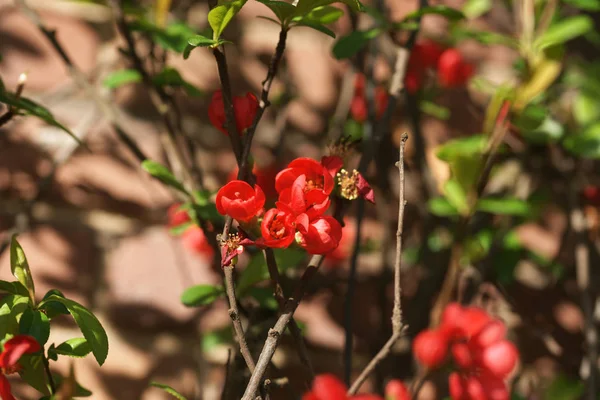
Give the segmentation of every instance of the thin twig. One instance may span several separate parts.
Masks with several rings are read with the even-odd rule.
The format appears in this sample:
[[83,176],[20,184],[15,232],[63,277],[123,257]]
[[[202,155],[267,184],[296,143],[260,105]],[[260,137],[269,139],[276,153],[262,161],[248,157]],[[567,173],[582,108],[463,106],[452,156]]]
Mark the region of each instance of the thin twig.
[[[284,312],[285,302],[285,295],[281,283],[281,279],[277,263],[272,249],[268,248],[264,250],[264,253],[269,273],[273,286],[275,299],[277,300],[281,312]],[[290,322],[289,329],[295,342],[295,346],[301,362],[306,368],[310,375],[311,381],[315,374],[314,369],[303,337],[302,332],[296,321],[292,318]]]
[[50,394],[53,395],[56,393],[56,385],[54,381],[54,379],[50,370],[48,358],[43,353],[42,357],[42,361],[44,365],[44,369],[47,377],[48,383],[50,390]]
[[396,252],[394,270],[394,303],[392,315],[392,335],[386,343],[372,360],[368,364],[355,381],[350,388],[348,392],[349,396],[356,394],[364,382],[377,366],[381,362],[389,355],[395,343],[402,335],[401,287],[401,267],[402,241],[404,213],[406,203],[405,196],[404,150],[408,136],[405,132],[402,137],[400,145],[398,166],[399,170],[399,197],[398,226],[396,236],[397,241],[396,246]]
[[293,296],[287,300],[284,309],[273,328],[269,330],[268,335],[260,355],[256,364],[256,368],[252,374],[247,387],[241,400],[254,400],[254,397],[261,384],[261,382],[268,366],[277,348],[283,333],[293,317],[293,315],[301,301],[306,290],[307,285],[318,270],[324,258],[322,255],[314,255],[311,258],[307,267],[300,280],[300,282]]

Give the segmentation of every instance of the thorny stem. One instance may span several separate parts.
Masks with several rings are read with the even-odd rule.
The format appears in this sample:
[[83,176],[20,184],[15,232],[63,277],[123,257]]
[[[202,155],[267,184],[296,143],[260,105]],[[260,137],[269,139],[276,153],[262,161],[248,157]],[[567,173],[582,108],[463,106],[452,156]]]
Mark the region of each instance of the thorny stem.
[[402,325],[401,298],[401,266],[402,244],[403,225],[405,205],[406,205],[405,196],[404,154],[406,141],[408,140],[408,136],[405,132],[402,137],[400,145],[398,166],[399,170],[399,195],[398,226],[396,236],[397,241],[396,246],[396,252],[394,270],[394,303],[392,315],[392,324],[393,330],[391,336],[385,344],[372,360],[367,365],[349,389],[348,394],[350,396],[355,395],[369,375],[374,371],[378,364],[388,356],[397,340],[401,338],[403,332]]

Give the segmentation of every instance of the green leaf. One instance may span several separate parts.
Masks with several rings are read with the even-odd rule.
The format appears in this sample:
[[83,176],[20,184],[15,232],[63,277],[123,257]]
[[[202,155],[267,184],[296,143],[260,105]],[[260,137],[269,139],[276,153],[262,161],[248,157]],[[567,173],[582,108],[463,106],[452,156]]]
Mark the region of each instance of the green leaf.
[[0,339],[5,337],[8,334],[18,334],[19,325],[18,320],[20,316],[30,305],[30,301],[28,296],[14,295],[6,295],[0,299]]
[[78,137],[73,134],[70,130],[56,120],[53,115],[49,110],[37,103],[29,99],[22,96],[18,97],[13,94],[3,90],[0,90],[0,102],[12,107],[25,114],[34,116],[42,120],[48,124],[64,131],[80,145],[85,147],[85,146]]
[[573,116],[579,125],[584,126],[594,122],[600,120],[600,100],[597,95],[581,91],[574,100],[573,105]]
[[523,216],[525,217],[533,215],[534,211],[530,204],[524,200],[513,198],[481,198],[477,204],[477,210],[498,215],[504,215]]
[[213,32],[213,39],[218,40],[224,30],[234,17],[241,9],[243,7],[247,0],[229,0],[231,1],[222,2],[208,13],[208,20]]
[[186,398],[180,394],[174,389],[168,385],[162,384],[155,382],[151,382],[150,385],[159,388],[163,390],[174,397],[179,400],[186,400]]
[[104,329],[96,317],[87,309],[75,301],[58,296],[52,295],[47,299],[40,303],[40,308],[44,305],[53,302],[57,302],[64,305],[68,309],[91,348],[93,354],[99,365],[102,365],[106,359],[109,347],[108,338]]
[[[243,295],[249,288],[258,283],[269,279],[269,274],[265,259],[262,252],[254,255],[246,267],[242,272],[238,281],[236,290],[239,294]],[[287,249],[274,249],[274,253],[276,261],[281,273],[282,273],[296,266],[304,259],[305,255],[303,251],[296,249],[289,248]]]
[[423,99],[420,103],[420,110],[424,113],[441,120],[448,120],[450,116],[450,110],[447,108],[439,105],[431,101]]
[[165,49],[174,51],[181,54],[186,48],[189,39],[197,34],[192,28],[181,22],[175,22],[164,28],[159,27],[152,22],[145,19],[139,19],[128,24],[132,31],[142,31],[150,34],[156,43]]
[[157,162],[150,160],[146,160],[142,162],[142,168],[152,176],[168,186],[180,191],[185,194],[189,196],[189,192],[185,188],[182,183],[177,180],[168,168]]
[[180,225],[169,228],[169,234],[175,236],[179,236],[183,234],[186,230],[195,225],[194,224],[193,222],[187,222]]
[[560,20],[552,25],[540,36],[534,41],[534,46],[541,50],[555,45],[564,43],[577,37],[586,34],[594,28],[593,20],[587,16],[579,15]]
[[564,147],[570,152],[583,158],[596,159],[600,159],[600,121],[590,126],[582,132],[580,133],[567,136],[563,142]]
[[370,40],[378,36],[383,31],[379,28],[374,28],[366,31],[355,31],[347,35],[342,37],[334,44],[332,52],[336,59],[346,59],[351,57],[358,53],[368,42]]
[[183,55],[184,59],[188,58],[192,50],[198,47],[208,47],[213,46],[219,42],[210,38],[200,35],[195,35],[189,39],[187,44],[183,51]]
[[202,92],[197,88],[193,85],[184,80],[178,71],[174,68],[170,67],[167,67],[159,73],[153,77],[153,83],[158,86],[163,87],[161,86],[181,87],[186,91],[188,95],[193,96],[201,96]]
[[284,1],[268,0],[256,0],[268,7],[275,15],[278,19],[281,25],[285,25],[291,18],[296,12],[296,8],[291,4]]
[[19,364],[22,368],[19,372],[20,377],[30,386],[45,395],[50,395],[50,389],[48,383],[43,360],[41,354],[25,354],[19,360]]
[[196,285],[186,289],[181,297],[181,301],[185,306],[190,307],[195,307],[207,305],[211,304],[215,301],[220,297],[225,294],[224,288],[222,286],[204,285]]
[[485,149],[488,139],[486,135],[475,135],[467,137],[450,140],[439,147],[436,154],[439,159],[443,161],[449,162],[459,157],[469,157],[481,155]]
[[29,308],[27,308],[23,313],[19,322],[19,333],[32,336],[33,336],[43,347],[49,338],[50,330],[50,326],[48,317],[43,312]]
[[517,116],[514,123],[519,129],[524,138],[531,143],[540,144],[544,144],[557,141],[564,135],[564,127],[550,116],[550,112],[545,106],[530,104]]
[[309,13],[313,10],[319,7],[325,6],[336,3],[342,3],[347,5],[352,11],[356,12],[360,12],[364,11],[365,7],[359,0],[299,0],[296,9],[294,16],[303,16]]
[[132,69],[125,69],[123,70],[115,71],[105,78],[103,85],[111,89],[115,89],[130,83],[137,83],[142,81],[142,77],[140,73],[136,70]]
[[301,23],[296,23],[296,26],[302,26],[309,27],[320,32],[325,34],[333,38],[337,37],[336,36],[334,32],[328,28],[323,25],[318,24],[309,22],[299,22]]
[[[62,304],[56,302],[52,302],[45,305],[44,310],[47,316],[51,319],[58,315],[68,315],[69,313],[68,309]],[[41,301],[45,300],[51,296],[54,295],[61,297],[65,297],[62,292],[56,289],[50,289],[45,295]]]
[[428,210],[434,215],[443,217],[447,217],[458,216],[459,214],[458,210],[444,197],[436,197],[429,200],[428,205]]
[[572,379],[564,375],[559,375],[547,389],[543,396],[544,400],[574,400],[579,399],[583,396],[585,388],[584,383],[578,380]]
[[28,296],[28,292],[27,290],[20,282],[16,281],[12,282],[4,281],[0,280],[0,292],[5,292],[11,294],[21,295],[24,296]]
[[585,11],[600,11],[600,0],[563,0],[563,2],[570,5]]
[[472,19],[479,17],[486,13],[490,11],[493,5],[492,0],[467,0],[463,6],[462,11],[467,18]]
[[24,252],[17,240],[14,234],[11,239],[10,255],[11,269],[13,276],[27,289],[32,306],[35,304],[35,289],[33,280],[29,266]]
[[258,287],[251,287],[248,291],[248,295],[256,300],[261,308],[264,309],[277,310],[279,306],[276,299],[274,298],[274,294],[272,288]]
[[447,199],[451,205],[457,209],[461,215],[465,215],[469,213],[470,209],[466,193],[460,183],[454,179],[449,179],[444,186],[444,194]]
[[292,20],[296,22],[318,24],[322,25],[332,23],[338,20],[344,13],[341,9],[333,6],[322,6],[314,9],[304,16],[300,17],[296,17]]
[[459,10],[447,6],[441,5],[433,6],[424,7],[418,10],[407,15],[403,20],[418,19],[426,15],[439,15],[444,17],[451,21],[457,21],[465,18],[465,15]]
[[70,357],[78,358],[82,358],[86,356],[91,352],[91,348],[85,338],[72,338],[62,343],[58,346],[54,348],[48,350],[49,356],[51,352],[55,355],[62,355]]
[[459,41],[468,39],[472,39],[487,45],[498,44],[513,48],[518,48],[518,41],[511,37],[500,34],[495,32],[471,29],[460,25],[456,25],[451,28],[451,34],[454,40]]

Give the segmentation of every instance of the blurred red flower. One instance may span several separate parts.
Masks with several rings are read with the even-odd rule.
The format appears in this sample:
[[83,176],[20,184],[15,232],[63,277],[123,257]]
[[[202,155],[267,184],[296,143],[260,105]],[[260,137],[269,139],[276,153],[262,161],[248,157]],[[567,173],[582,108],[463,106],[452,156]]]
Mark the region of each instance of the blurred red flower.
[[326,254],[332,251],[338,246],[342,236],[342,228],[338,221],[334,218],[329,216],[325,216],[310,222],[309,228],[305,230],[300,227],[299,243],[309,254]]
[[346,386],[336,377],[330,374],[322,374],[315,377],[312,386],[311,391],[303,395],[302,400],[382,400],[380,396],[369,394],[365,394],[350,396],[346,394],[347,390]]
[[11,387],[9,382],[5,375],[18,372],[21,368],[18,362],[23,355],[35,353],[41,350],[41,346],[32,336],[26,335],[17,335],[5,342],[3,350],[0,354],[0,398],[4,400],[15,400],[15,399],[11,392]]
[[474,73],[475,69],[474,66],[466,61],[458,50],[454,48],[449,48],[443,52],[438,61],[438,79],[441,86],[449,88],[464,86]]
[[194,252],[201,255],[211,258],[214,256],[214,251],[207,239],[203,231],[200,227],[194,225],[185,230],[182,236],[182,240],[185,247]]
[[[238,134],[242,135],[252,124],[259,106],[258,100],[254,94],[249,92],[244,96],[234,96],[232,100],[233,104],[234,112]],[[208,110],[209,119],[212,125],[228,136],[228,134],[226,127],[226,118],[223,99],[223,94],[221,90],[216,90],[213,95]]]
[[388,382],[385,388],[385,400],[410,400],[411,396],[409,391],[405,384],[401,380],[395,379]]

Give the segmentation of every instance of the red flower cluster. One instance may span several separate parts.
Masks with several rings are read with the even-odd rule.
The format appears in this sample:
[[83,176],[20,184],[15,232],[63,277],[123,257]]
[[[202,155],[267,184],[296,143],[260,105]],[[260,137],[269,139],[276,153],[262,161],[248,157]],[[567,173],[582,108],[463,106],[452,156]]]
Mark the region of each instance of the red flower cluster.
[[187,211],[181,209],[181,203],[171,205],[167,211],[168,217],[168,228],[174,228],[185,224],[189,225],[182,234],[182,240],[185,247],[198,254],[211,258],[213,257],[214,251],[201,228],[191,223],[191,220]]
[[[355,82],[355,92],[350,107],[350,111],[352,118],[358,122],[364,122],[368,116],[368,109],[365,90],[365,76],[362,74],[357,74]],[[388,94],[385,88],[381,86],[377,86],[375,89],[375,109],[377,118],[380,118],[384,113],[388,103]]]
[[342,232],[340,224],[332,217],[323,215],[330,206],[330,196],[335,186],[334,175],[342,164],[341,158],[325,158],[323,164],[308,158],[298,158],[294,160],[283,170],[277,174],[275,181],[275,187],[279,195],[275,208],[268,210],[265,214],[261,224],[262,238],[259,243],[269,247],[280,248],[287,247],[295,240],[311,254],[325,254],[335,249],[341,240]]
[[21,367],[18,363],[19,360],[23,355],[35,353],[41,350],[41,346],[32,336],[24,335],[17,335],[7,341],[4,345],[3,351],[0,354],[0,399],[7,400],[16,400],[11,391],[11,387],[9,382],[5,375],[11,374],[19,371]]
[[[302,397],[302,400],[383,400],[380,396],[372,394],[361,394],[352,396],[348,396],[346,387],[336,376],[329,374],[323,374],[315,377],[311,390]],[[387,384],[385,392],[385,400],[410,400],[410,395],[405,385],[400,380],[392,380]]]
[[443,313],[440,327],[436,330],[427,330],[420,333],[415,339],[413,345],[415,357],[420,363],[429,368],[435,368],[445,363],[449,348],[453,361],[460,371],[451,373],[449,379],[450,394],[453,400],[502,400],[510,398],[505,379],[514,368],[518,360],[518,351],[512,343],[505,339],[506,327],[502,322],[489,316],[484,310],[474,307],[463,307],[458,304],[454,303],[447,306]]
[[453,48],[444,49],[440,44],[430,40],[427,40],[416,44],[413,48],[408,61],[407,69],[405,79],[405,86],[410,93],[416,93],[422,86],[428,70],[437,70],[439,84],[444,87],[450,88],[463,86],[470,79],[474,72],[474,66],[464,60],[463,56],[457,49]]
[[[258,100],[254,94],[249,92],[244,96],[234,96],[232,100],[237,129],[239,136],[243,134],[245,130],[249,128],[252,124],[259,106]],[[208,110],[209,119],[213,126],[228,136],[227,128],[225,127],[226,117],[223,99],[223,94],[221,90],[217,90],[213,95]]]

